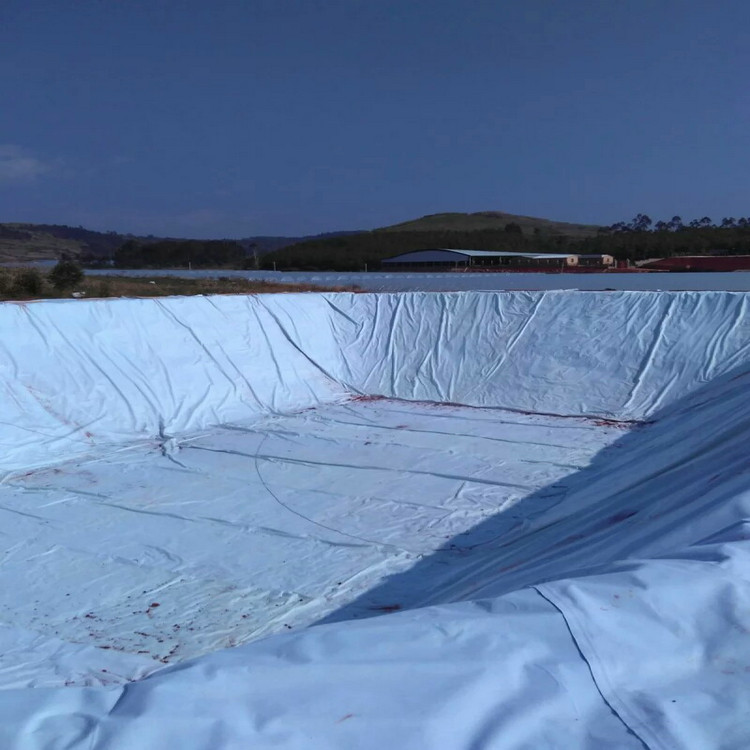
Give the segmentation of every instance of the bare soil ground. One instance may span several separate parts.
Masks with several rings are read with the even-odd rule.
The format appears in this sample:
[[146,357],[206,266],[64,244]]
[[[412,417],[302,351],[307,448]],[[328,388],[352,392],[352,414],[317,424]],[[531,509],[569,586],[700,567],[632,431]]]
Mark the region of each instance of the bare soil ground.
[[150,277],[146,274],[142,277],[101,276],[86,277],[72,288],[63,290],[55,289],[44,274],[22,268],[12,269],[0,269],[0,301],[23,301],[35,299],[61,299],[74,297],[93,298],[122,297],[154,297],[182,295],[245,294],[292,292],[357,291],[357,287],[337,286],[318,286],[310,284],[289,284],[234,278],[200,279],[188,279],[173,277]]

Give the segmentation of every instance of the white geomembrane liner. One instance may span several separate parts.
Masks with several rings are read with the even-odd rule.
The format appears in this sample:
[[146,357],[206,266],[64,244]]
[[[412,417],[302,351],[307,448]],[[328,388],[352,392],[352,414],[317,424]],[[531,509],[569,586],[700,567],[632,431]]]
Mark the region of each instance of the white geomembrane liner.
[[273,295],[0,304],[0,748],[91,750],[274,748],[727,748],[750,748],[750,463],[750,320],[747,295],[739,292],[463,293]]

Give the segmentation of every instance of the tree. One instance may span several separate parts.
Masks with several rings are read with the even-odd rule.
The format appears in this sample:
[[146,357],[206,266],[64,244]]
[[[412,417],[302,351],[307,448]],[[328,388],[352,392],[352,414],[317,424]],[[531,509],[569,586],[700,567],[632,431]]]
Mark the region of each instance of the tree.
[[9,270],[4,268],[0,268],[0,295],[2,295],[13,286],[13,275]]
[[42,275],[38,269],[34,268],[25,268],[17,273],[13,285],[13,292],[23,296],[37,296],[42,293],[44,285],[44,280]]
[[505,224],[504,230],[506,233],[511,234],[522,235],[523,233],[521,226],[518,223],[512,222]]
[[629,226],[624,222],[618,222],[611,225],[610,230],[615,233],[624,232],[629,230]]
[[637,231],[647,231],[650,229],[652,222],[651,218],[647,215],[638,213],[632,221],[630,226],[632,230]]
[[84,276],[82,269],[76,262],[69,260],[60,260],[49,274],[49,279],[55,288],[59,290],[69,289],[81,282]]
[[166,240],[146,244],[133,240],[129,240],[116,250],[114,257],[115,266],[120,268],[177,267],[224,267],[241,263],[245,260],[245,253],[242,247],[234,241],[222,240]]
[[258,270],[260,268],[258,252],[258,244],[255,242],[253,242],[248,245],[248,251],[252,256],[252,266],[254,270]]

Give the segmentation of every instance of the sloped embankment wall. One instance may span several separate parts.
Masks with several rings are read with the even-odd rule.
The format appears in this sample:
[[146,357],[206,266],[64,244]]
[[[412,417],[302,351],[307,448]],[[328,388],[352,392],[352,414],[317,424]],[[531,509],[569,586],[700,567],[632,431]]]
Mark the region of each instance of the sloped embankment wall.
[[340,295],[334,301],[341,315],[333,318],[348,370],[348,380],[360,391],[407,399],[442,401],[569,415],[607,415],[620,419],[641,419],[714,378],[750,360],[750,304],[746,294],[711,292],[650,293],[636,292],[540,292],[480,293]]
[[339,356],[327,302],[318,295],[267,295],[29,303],[0,305],[0,388],[4,398],[0,430],[0,468],[13,469],[34,466],[80,454],[103,444],[166,436],[277,411],[291,411],[341,397],[345,390],[325,368],[335,366]]
[[294,410],[345,397],[348,392],[570,415],[601,415],[640,420],[674,399],[750,359],[750,320],[746,295],[735,293],[514,293],[276,295],[10,304],[0,305],[0,386],[4,395],[0,435],[1,470],[36,466],[80,454],[103,444],[170,435],[273,412]]

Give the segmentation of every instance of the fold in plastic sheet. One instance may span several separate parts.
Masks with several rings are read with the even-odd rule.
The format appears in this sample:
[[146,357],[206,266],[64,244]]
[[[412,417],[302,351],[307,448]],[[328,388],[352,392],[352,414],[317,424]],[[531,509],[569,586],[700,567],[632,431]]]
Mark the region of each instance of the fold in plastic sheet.
[[519,292],[515,293],[482,293],[337,295],[333,301],[341,315],[333,318],[347,363],[348,383],[362,392],[407,399],[429,400],[569,415],[607,415],[620,419],[641,419],[750,358],[750,299],[743,293],[613,293]]
[[637,420],[749,359],[750,324],[747,295],[740,293],[638,293],[517,292],[513,293],[309,294],[204,297],[3,304],[0,309],[0,382],[4,392],[0,420],[0,469],[30,468],[84,453],[103,444],[182,433],[218,424],[335,401],[350,392],[572,415],[606,415]]
[[[4,747],[133,750],[173,746],[191,749],[258,747],[380,748],[384,746],[446,748],[676,748],[747,747],[750,740],[747,656],[748,596],[730,567],[705,560],[648,562],[629,572],[538,586],[543,598],[529,588],[497,599],[429,608],[372,620],[314,628],[203,657],[119,689],[6,691],[0,704],[0,736]],[[749,553],[739,545],[733,550],[705,550],[704,558],[716,555],[734,560]],[[746,560],[738,578],[746,585]]]
[[[205,471],[205,447],[216,451],[224,510],[232,520],[241,472],[263,460],[271,470],[260,478],[282,504],[323,525],[308,479],[321,491],[328,480],[339,512],[373,480],[378,501],[409,500],[426,505],[489,498],[464,486],[455,466],[463,462],[474,478],[510,494],[512,514],[485,517],[405,567],[392,570],[323,618],[331,623],[204,655],[123,686],[0,691],[0,745],[18,750],[61,747],[128,750],[177,746],[191,750],[256,747],[589,748],[743,748],[750,745],[750,574],[747,445],[750,434],[750,326],[745,295],[721,293],[638,294],[517,293],[501,294],[324,295],[1,306],[0,372],[5,410],[1,422],[4,512],[15,519],[0,568],[12,575],[21,554],[49,566],[49,576],[79,576],[83,600],[88,582],[85,543],[64,529],[68,507],[85,510],[85,481],[118,462],[136,478],[140,464],[127,465],[135,441],[178,471]],[[561,415],[618,430],[601,416],[654,422],[626,431],[592,455],[578,448],[550,448],[556,425],[550,416],[541,456],[519,453],[527,427],[519,414],[513,438],[504,443],[509,414],[493,408]],[[62,677],[71,664],[90,665],[104,675],[122,668],[124,656],[70,644],[31,636],[0,619],[0,642],[23,675],[52,662]],[[416,417],[420,405],[404,406],[396,423],[397,404],[342,414],[349,393],[490,407],[469,431],[453,438],[436,419],[467,427],[454,413]],[[189,449],[182,436],[221,422],[250,430],[245,456],[222,432],[210,430]],[[437,605],[356,622],[395,592],[418,593],[408,606]],[[52,469],[36,473],[34,466],[73,459],[75,479],[68,487]],[[295,420],[315,425],[316,440],[288,428],[289,411],[316,407]],[[169,496],[167,482],[154,510],[174,514],[174,503],[191,504],[190,494]],[[165,551],[191,538],[181,520],[158,546]],[[434,526],[427,513],[419,521],[382,526],[391,535]],[[385,475],[375,475],[368,451],[380,439]],[[166,556],[137,575],[158,575],[177,561]],[[123,485],[106,503],[142,502]],[[567,453],[578,455],[563,480],[555,475]],[[530,475],[549,478],[549,486],[522,487]],[[97,522],[117,526],[115,516],[102,513]],[[377,524],[361,505],[362,525]],[[115,600],[123,585],[115,575],[111,589]],[[48,495],[76,491],[80,500]],[[408,499],[397,494],[406,475]],[[27,606],[19,599],[3,616]],[[142,487],[159,489],[142,474]],[[425,455],[439,458],[425,470]]]
[[448,577],[477,578],[467,565],[496,539],[567,500],[567,476],[587,466],[590,458],[622,436],[622,429],[581,420],[383,400],[354,400],[170,439],[168,447],[154,440],[8,477],[0,488],[0,519],[7,544],[0,570],[0,606],[7,628],[0,628],[0,688],[119,684],[178,662],[275,633],[320,622],[325,617],[349,619],[420,606],[428,595],[444,602]]
[[[594,578],[550,583],[538,587],[541,593],[560,608],[580,649],[589,664],[597,687],[618,716],[650,747],[658,750],[750,747],[750,735],[750,542],[703,544],[683,553],[686,558],[650,561],[627,571]],[[732,537],[742,539],[747,533],[740,529]]]
[[0,704],[0,738],[7,731],[3,747],[15,750],[58,746],[71,750],[96,747],[117,750],[172,747],[191,748],[365,748],[400,747],[418,748],[537,747],[639,750],[642,746],[600,697],[558,611],[534,591],[528,590],[497,600],[429,609],[339,626],[319,627],[211,655],[115,691],[73,689],[73,696],[42,691],[5,693]]
[[345,390],[325,368],[337,366],[339,345],[334,339],[328,302],[319,295],[266,295],[116,300],[3,304],[0,308],[0,380],[3,390],[3,410],[0,420],[0,468],[28,468],[90,451],[98,446],[148,437],[167,436],[230,421],[297,409],[340,398]]
[[[724,569],[702,561],[695,565],[648,563],[632,573],[540,586],[544,599],[529,589],[496,599],[424,609],[371,620],[314,628],[215,653],[118,689],[71,688],[64,690],[5,691],[0,702],[0,739],[9,750],[47,748],[129,750],[175,746],[191,749],[258,747],[380,748],[384,746],[446,748],[623,748],[744,748],[750,740],[747,676],[747,595]],[[676,587],[675,575],[691,576]],[[564,618],[545,599],[556,602]]]

